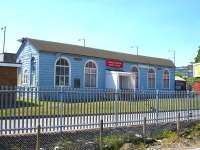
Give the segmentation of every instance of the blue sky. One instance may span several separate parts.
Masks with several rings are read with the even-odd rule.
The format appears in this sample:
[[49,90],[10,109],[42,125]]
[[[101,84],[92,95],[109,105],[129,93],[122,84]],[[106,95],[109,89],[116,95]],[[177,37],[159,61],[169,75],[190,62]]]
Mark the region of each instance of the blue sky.
[[[168,51],[170,48],[176,50],[176,65],[178,66],[185,65],[192,61],[196,55],[198,47],[200,44],[200,0],[35,0],[31,1],[23,0],[8,0],[0,2],[0,26],[7,26],[6,43],[6,52],[16,52],[21,44],[16,40],[23,37],[27,37],[81,45],[84,43],[78,41],[79,38],[86,38],[86,46],[115,51],[125,52],[133,54],[136,54],[136,48],[129,48],[132,46],[139,45],[139,54],[143,55],[173,59],[173,53]],[[0,51],[2,48],[3,32],[0,32]]]

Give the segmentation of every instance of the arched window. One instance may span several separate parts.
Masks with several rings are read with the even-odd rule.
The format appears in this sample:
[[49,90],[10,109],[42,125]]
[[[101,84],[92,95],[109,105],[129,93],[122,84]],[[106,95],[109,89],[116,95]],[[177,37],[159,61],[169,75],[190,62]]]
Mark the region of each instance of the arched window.
[[169,89],[169,74],[168,70],[165,70],[163,76],[163,81],[164,89]]
[[96,84],[97,80],[97,68],[96,64],[92,61],[88,61],[85,65],[85,87],[97,87],[97,82]]
[[131,70],[133,74],[133,76],[135,83],[135,88],[138,88],[139,78],[138,68],[136,67],[132,67],[132,70]]
[[70,73],[70,69],[69,62],[68,63],[67,59],[63,58],[61,58],[57,60],[56,63],[56,68],[55,81],[55,85],[58,86],[69,86]]
[[35,86],[36,84],[36,62],[35,57],[32,57],[31,62],[31,81],[30,79],[31,86]]
[[28,72],[25,68],[23,75],[23,83],[27,84],[28,82]]
[[148,74],[148,88],[150,89],[154,89],[155,87],[155,73],[154,69],[149,69]]

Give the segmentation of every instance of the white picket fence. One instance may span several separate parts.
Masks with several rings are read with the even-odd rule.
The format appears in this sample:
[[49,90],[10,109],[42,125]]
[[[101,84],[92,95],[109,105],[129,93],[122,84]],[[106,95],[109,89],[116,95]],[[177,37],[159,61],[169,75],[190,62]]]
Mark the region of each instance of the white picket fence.
[[180,113],[181,120],[200,119],[200,94],[190,91],[163,91],[153,90],[149,91],[131,90],[117,90],[84,89],[56,88],[47,88],[15,87],[4,87],[6,86],[0,88],[0,134],[3,135],[7,134],[30,133],[35,133],[38,125],[40,125],[43,132],[58,132],[66,130],[73,130],[95,128],[99,127],[100,120],[103,120],[105,127],[125,126],[142,124],[145,116],[147,119],[147,123],[154,123],[156,124],[164,122],[172,122],[176,121],[177,113]]

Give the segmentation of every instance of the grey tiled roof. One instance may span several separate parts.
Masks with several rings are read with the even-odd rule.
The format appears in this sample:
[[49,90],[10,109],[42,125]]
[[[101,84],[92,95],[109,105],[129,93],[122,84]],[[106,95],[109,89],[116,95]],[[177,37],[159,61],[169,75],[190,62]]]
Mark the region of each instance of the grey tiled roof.
[[57,52],[70,54],[87,56],[92,57],[102,58],[107,59],[116,59],[121,60],[127,62],[137,63],[163,66],[172,67],[174,67],[174,65],[172,61],[168,59],[159,58],[144,56],[138,55],[140,56],[125,53],[109,51],[108,50],[104,50],[93,48],[85,47],[69,44],[67,44],[55,42],[41,40],[28,38],[23,38],[22,41],[27,40],[37,49],[40,51],[53,52]]

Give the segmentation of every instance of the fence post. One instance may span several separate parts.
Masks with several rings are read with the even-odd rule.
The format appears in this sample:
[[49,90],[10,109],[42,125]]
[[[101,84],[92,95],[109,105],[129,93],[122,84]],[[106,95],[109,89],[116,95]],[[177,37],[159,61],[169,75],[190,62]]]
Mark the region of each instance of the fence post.
[[115,92],[115,96],[114,99],[115,97],[114,101],[115,101],[114,105],[115,119],[115,125],[117,128],[118,124],[118,91],[116,88]]
[[146,117],[144,117],[143,124],[143,138],[145,144],[146,141]]
[[62,117],[63,109],[63,87],[61,87],[60,92],[60,132],[62,132],[62,123],[63,125],[62,120],[63,115]]
[[36,139],[37,137],[36,142],[36,150],[40,150],[40,133],[41,129],[40,125],[38,125],[37,130],[37,135]]
[[158,125],[159,115],[159,90],[156,90],[156,125]]
[[179,136],[180,130],[180,111],[177,115],[177,133]]
[[189,91],[188,89],[186,95],[187,93],[187,113],[188,115],[187,120],[189,123],[190,117],[190,104],[189,95]]
[[104,119],[100,120],[100,133],[99,142],[100,146],[99,144],[100,150],[104,149],[103,148],[102,145],[102,141],[103,127],[103,120]]

